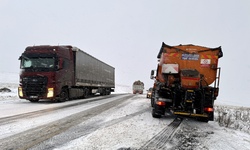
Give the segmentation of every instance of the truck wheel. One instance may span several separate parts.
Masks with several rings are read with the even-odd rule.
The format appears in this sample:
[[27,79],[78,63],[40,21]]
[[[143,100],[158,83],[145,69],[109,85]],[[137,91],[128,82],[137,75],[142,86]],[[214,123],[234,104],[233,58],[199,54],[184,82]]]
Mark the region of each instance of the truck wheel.
[[38,102],[40,100],[38,99],[33,99],[28,101],[32,102]]
[[106,95],[106,89],[103,89],[101,93],[99,94],[102,96]]
[[153,107],[152,112],[152,117],[155,118],[161,118],[161,115],[159,115],[155,113],[155,109]]
[[151,98],[151,107],[155,106],[154,105],[154,100],[155,99]]
[[65,88],[64,87],[61,91],[59,100],[60,102],[64,102],[69,100],[68,90]]

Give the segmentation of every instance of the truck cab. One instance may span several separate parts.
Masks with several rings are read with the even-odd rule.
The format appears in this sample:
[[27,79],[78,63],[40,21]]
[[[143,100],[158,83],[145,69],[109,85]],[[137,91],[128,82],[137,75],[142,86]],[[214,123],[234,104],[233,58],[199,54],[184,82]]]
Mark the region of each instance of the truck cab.
[[19,60],[21,61],[20,66],[21,71],[20,74],[20,78],[19,97],[22,99],[26,99],[32,102],[38,101],[40,99],[53,99],[51,100],[68,99],[68,91],[62,89],[66,88],[74,83],[74,79],[73,76],[74,72],[73,67],[73,58],[72,51],[68,50],[72,47],[70,46],[33,46],[31,47],[27,47],[20,57]]

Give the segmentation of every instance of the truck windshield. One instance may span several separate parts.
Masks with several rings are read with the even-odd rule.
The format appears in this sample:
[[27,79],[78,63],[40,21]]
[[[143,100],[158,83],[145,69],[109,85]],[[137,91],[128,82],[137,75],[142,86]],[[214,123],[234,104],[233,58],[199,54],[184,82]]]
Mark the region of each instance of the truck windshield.
[[41,69],[45,68],[45,69],[49,68],[53,68],[54,70],[55,66],[55,59],[54,57],[48,58],[40,58],[42,57],[36,58],[31,57],[33,58],[31,58],[23,57],[22,60],[21,68],[24,69]]

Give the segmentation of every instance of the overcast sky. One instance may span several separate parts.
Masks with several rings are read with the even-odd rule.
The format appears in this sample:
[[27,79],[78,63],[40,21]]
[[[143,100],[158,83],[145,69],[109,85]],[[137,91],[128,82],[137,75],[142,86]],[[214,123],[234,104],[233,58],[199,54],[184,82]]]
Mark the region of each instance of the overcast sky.
[[211,0],[207,1],[195,0],[104,0],[72,0],[68,1],[64,0],[0,0],[0,44],[1,48],[0,61],[0,71],[11,72],[19,72],[19,63],[18,58],[27,46],[38,45],[73,45],[114,67],[115,67],[116,84],[131,85],[136,80],[140,80],[144,82],[147,89],[153,85],[153,81],[149,78],[151,69],[156,69],[157,63],[157,55],[163,41],[164,43],[174,46],[181,44],[191,44],[214,48],[215,47],[221,46],[225,56],[219,60],[219,66],[222,67],[219,99],[226,100],[229,98],[234,101],[241,101],[250,100],[248,94],[250,91],[250,53],[249,49],[250,35],[250,0]]

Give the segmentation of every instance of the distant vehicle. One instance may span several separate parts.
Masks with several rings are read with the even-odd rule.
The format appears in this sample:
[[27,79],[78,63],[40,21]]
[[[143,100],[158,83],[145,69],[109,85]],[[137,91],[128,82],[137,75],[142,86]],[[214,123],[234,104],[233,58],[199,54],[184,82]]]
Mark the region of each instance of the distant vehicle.
[[151,87],[151,89],[150,87],[148,91],[147,89],[147,98],[151,98],[152,90],[154,88]]
[[138,94],[143,94],[144,87],[144,83],[139,80],[137,81],[135,81],[132,86],[133,92],[133,94],[140,93]]
[[27,47],[20,57],[21,63],[20,67],[21,67],[20,79],[19,96],[22,99],[26,99],[32,102],[36,102],[40,99],[49,99],[55,101],[65,101],[71,98],[82,98],[92,94],[99,93],[102,95],[108,95],[114,91],[115,85],[114,77],[115,75],[115,68],[97,59],[76,47],[68,46],[49,46],[45,45],[43,46],[33,46]]
[[[198,120],[206,122],[214,120],[214,102],[217,98],[219,89],[220,69],[218,66],[218,61],[223,55],[221,47],[213,48],[202,47],[202,46],[189,45],[169,46],[162,42],[162,46],[158,54],[159,64],[158,64],[156,76],[154,76],[154,70],[151,71],[151,79],[155,79],[152,101],[151,102],[153,108],[152,111],[152,117],[158,118],[165,114],[165,110],[169,110],[177,115],[184,115],[197,117]],[[213,82],[215,86],[210,86]]]

